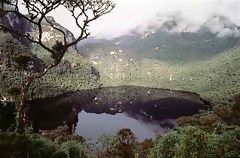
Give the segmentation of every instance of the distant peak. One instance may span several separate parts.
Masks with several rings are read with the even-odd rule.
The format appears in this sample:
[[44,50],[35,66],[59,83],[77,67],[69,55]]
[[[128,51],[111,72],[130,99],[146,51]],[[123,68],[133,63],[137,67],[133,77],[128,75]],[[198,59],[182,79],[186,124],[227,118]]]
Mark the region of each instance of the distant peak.
[[199,28],[199,26],[197,26],[192,23],[187,19],[185,18],[179,13],[179,14],[168,15],[156,14],[156,16],[149,22],[147,24],[138,26],[137,28],[132,31],[135,34],[139,34],[144,36],[143,39],[146,35],[153,34],[159,31],[164,32],[174,33],[185,32],[196,32]]
[[218,37],[239,37],[240,35],[240,33],[239,26],[238,26],[230,21],[228,18],[220,15],[214,15],[208,19],[204,24],[203,26],[208,28],[211,32],[217,34]]
[[233,23],[226,17],[219,15],[214,15],[208,19],[205,23],[204,25],[211,27],[217,25],[222,25],[222,27],[233,27],[237,26]]

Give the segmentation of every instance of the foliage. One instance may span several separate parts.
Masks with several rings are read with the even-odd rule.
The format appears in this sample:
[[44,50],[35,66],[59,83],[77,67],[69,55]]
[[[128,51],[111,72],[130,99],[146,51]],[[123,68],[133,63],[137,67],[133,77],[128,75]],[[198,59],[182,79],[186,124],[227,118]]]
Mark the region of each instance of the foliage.
[[134,155],[136,140],[136,138],[133,132],[129,129],[122,129],[118,131],[117,136],[115,147],[114,147],[116,151],[115,151],[118,156],[123,158],[127,157],[132,158],[130,157],[134,157],[135,153]]
[[[85,59],[80,55],[72,53],[67,53],[64,57],[62,62],[55,68],[54,68],[47,74],[42,78],[37,80],[31,85],[29,94],[31,95],[29,99],[40,98],[55,96],[64,93],[84,89],[90,89],[97,88],[100,84],[99,77],[97,73],[93,69],[91,64]],[[1,72],[0,77],[1,80],[0,85],[0,94],[8,98],[8,100],[15,100],[18,93],[20,89],[22,81],[26,78],[26,71],[13,68],[1,66],[0,68]],[[42,49],[41,49],[35,45],[32,49],[33,54],[32,55],[43,61],[47,64],[49,62],[48,53]]]
[[30,54],[30,49],[24,46],[20,42],[13,38],[12,37],[10,34],[6,33],[6,34],[1,32],[0,35],[0,36],[2,39],[0,41],[0,54],[1,58],[0,61],[2,66],[5,66],[9,68],[15,68],[20,69],[27,70],[27,67],[29,61],[30,63],[32,56],[31,52]]
[[134,135],[130,129],[123,129],[119,130],[115,137],[108,137],[110,136],[104,137],[100,140],[102,147],[104,147],[104,150],[102,151],[98,151],[98,155],[99,157],[108,158],[133,158],[135,157],[135,153],[136,145],[137,141]]
[[142,142],[139,142],[137,145],[135,153],[135,157],[138,158],[146,158],[150,152],[153,147],[154,147],[153,140],[151,139],[146,139]]
[[[177,158],[183,158],[187,157],[192,158],[196,158],[239,157],[240,155],[240,128],[225,129],[217,132],[206,131],[196,126],[187,126],[182,128],[178,128],[160,136],[154,141],[150,140],[146,140],[142,142],[138,142],[132,132],[128,129],[122,129],[114,136],[104,136],[99,140],[100,144],[96,144],[102,148],[97,148],[98,150],[96,157],[103,158]],[[31,131],[22,134],[11,132],[6,133],[2,132],[0,134],[0,157],[17,157],[22,158],[26,157],[35,158],[41,157],[50,158],[87,158],[94,157],[94,152],[90,150],[89,145],[84,142],[74,138],[74,136],[69,137],[63,141],[57,138],[61,135],[58,135],[55,139],[51,140],[37,134],[31,134]]]
[[152,149],[149,157],[152,158],[157,158],[155,157],[162,158],[170,158],[174,157],[176,148],[177,148],[176,144],[179,143],[179,136],[177,132],[173,131],[173,132],[168,133],[162,137],[157,138],[157,139],[154,144],[154,148]]
[[24,133],[25,134],[11,133],[0,133],[0,157],[10,157],[27,158],[25,157],[34,158],[86,158],[91,157],[89,156],[87,147],[84,143],[80,143],[76,141],[70,141],[64,142],[60,144],[51,141],[36,134]]
[[163,157],[163,158],[167,157],[186,158],[184,157],[193,158],[198,158],[230,157],[239,157],[240,153],[240,147],[239,140],[240,142],[239,132],[239,128],[225,131],[224,129],[220,134],[215,133],[207,132],[195,126],[188,126],[186,127],[177,129],[177,130],[166,134],[161,137],[157,138],[154,144],[154,148],[150,151],[149,157],[152,158],[158,157],[159,158]]
[[239,126],[240,114],[240,95],[239,95],[235,97],[236,104],[234,105],[232,111],[233,109],[233,115],[237,117],[235,118],[238,118],[238,122],[237,120]]
[[113,147],[114,142],[116,142],[116,136],[114,135],[105,134],[101,136],[98,140],[96,144],[97,152],[98,157],[106,157],[107,153],[109,153],[110,152],[112,147]]
[[240,155],[240,132],[239,128],[235,130],[233,130],[227,131],[222,134],[217,136],[216,140],[216,144],[218,149],[217,150],[219,156],[227,158],[228,157],[239,157]]
[[[236,118],[239,117],[239,98],[236,100],[237,104],[232,108],[230,105],[234,103],[233,96],[239,95],[240,63],[239,46],[230,49],[235,39],[217,39],[211,35],[211,40],[216,42],[221,48],[217,48],[210,45],[198,45],[200,39],[197,39],[192,49],[196,49],[196,52],[187,48],[191,43],[191,37],[186,34],[181,38],[190,40],[186,43],[182,43],[182,40],[174,41],[176,37],[172,37],[174,47],[164,49],[164,52],[158,53],[152,48],[160,41],[160,45],[164,44],[160,38],[165,38],[163,33],[159,36],[153,35],[151,39],[139,41],[132,41],[126,44],[131,45],[130,50],[137,49],[140,54],[144,54],[148,49],[151,57],[169,60],[182,60],[186,57],[180,53],[187,51],[188,58],[194,61],[183,63],[181,62],[169,63],[147,57],[142,59],[136,58],[123,53],[119,50],[112,54],[108,52],[102,57],[96,56],[92,62],[96,65],[96,69],[85,59],[81,55],[70,53],[64,55],[67,42],[59,40],[44,42],[40,41],[40,45],[44,44],[53,49],[50,53],[36,45],[32,45],[31,50],[25,47],[8,35],[1,32],[1,41],[0,45],[6,45],[11,51],[1,50],[0,58],[0,88],[0,94],[8,97],[8,99],[16,100],[21,91],[20,87],[22,82],[28,77],[29,72],[42,72],[42,68],[33,71],[32,67],[38,64],[33,62],[37,59],[40,67],[44,67],[52,63],[51,57],[58,66],[54,69],[52,69],[42,78],[34,81],[30,88],[31,99],[56,95],[74,90],[95,88],[99,86],[99,70],[101,74],[101,79],[106,86],[112,86],[129,84],[134,85],[141,85],[151,87],[165,88],[198,92],[205,98],[212,101],[214,105],[212,112],[202,113],[195,117],[183,117],[178,120],[179,124],[183,126],[188,124],[201,126],[202,127],[192,126],[178,128],[164,135],[158,137],[154,142],[147,140],[141,143],[137,141],[133,133],[128,129],[123,129],[118,132],[116,136],[106,136],[101,139],[100,150],[97,157],[140,158],[148,157],[151,158],[170,158],[174,157],[178,158],[233,157],[240,157],[240,132],[239,127],[235,126],[231,127],[230,125],[240,123]],[[0,132],[0,157],[32,157],[36,158],[41,157],[50,158],[86,158],[90,156],[88,147],[84,142],[73,139],[60,133],[49,133],[45,135],[48,139],[35,134],[25,133],[21,134],[15,133],[6,133]],[[139,92],[134,90],[120,92],[114,95],[128,99],[130,95],[139,95],[143,92]],[[202,52],[205,53],[220,53],[212,58],[208,58],[200,61],[196,60],[201,55],[195,55]],[[67,9],[74,13],[75,6],[80,5],[75,1],[65,1]],[[44,19],[44,25],[52,24],[47,17]],[[154,44],[147,49],[145,43],[149,41]],[[5,123],[1,121],[1,129],[8,127]],[[35,1],[27,1],[31,7]],[[36,35],[34,35],[32,41],[37,40]],[[31,17],[39,22],[32,14]],[[153,91],[152,98],[156,97]],[[175,43],[180,46],[175,48]],[[57,32],[59,28],[54,28]],[[31,38],[27,34],[26,38]],[[119,49],[115,47],[110,49]],[[87,37],[88,33],[84,32]],[[224,104],[229,106],[221,106]],[[80,40],[86,37],[81,37]]]
[[176,157],[187,157],[191,158],[193,157],[200,158],[211,157],[215,157],[216,152],[214,148],[215,148],[215,144],[214,144],[212,136],[202,130],[195,127],[188,127],[190,128],[183,129],[181,132],[180,140],[177,146],[175,153]]
[[133,57],[132,58],[131,53],[125,52],[121,53],[120,48],[113,48],[114,52],[104,52],[99,55],[99,49],[94,52],[90,52],[90,60],[101,74],[101,79],[105,87],[109,86],[130,85],[150,87],[155,88],[162,88],[195,92],[199,93],[206,100],[210,100],[213,104],[234,105],[234,98],[240,91],[239,87],[240,72],[239,74],[240,64],[240,48],[237,44],[235,47],[220,53],[204,60],[195,61],[184,63],[171,63],[153,58]]
[[87,158],[88,156],[86,148],[87,150],[87,148],[85,144],[79,144],[78,142],[74,141],[67,141],[69,142],[65,142],[60,145],[60,150],[67,154],[67,157],[70,158]]
[[[20,96],[16,105],[16,110],[17,114],[16,117],[17,127],[19,131],[23,131],[27,127],[29,123],[28,105],[27,102],[29,97],[29,93],[30,87],[32,83],[46,75],[51,69],[59,65],[68,49],[75,45],[79,42],[86,38],[90,35],[89,30],[88,32],[89,23],[108,13],[112,11],[115,6],[112,2],[108,0],[104,1],[100,0],[91,0],[83,1],[79,0],[63,1],[62,0],[50,1],[34,0],[22,1],[21,3],[25,8],[27,12],[27,16],[19,11],[19,0],[12,0],[10,1],[3,1],[1,8],[1,12],[0,29],[1,31],[10,33],[20,38],[26,39],[34,44],[36,44],[49,53],[51,61],[49,64],[43,64],[42,63],[43,67],[42,71],[33,71],[27,72],[25,78],[21,83],[21,91]],[[80,33],[77,38],[70,41],[67,36],[65,31],[55,25],[53,21],[46,16],[58,7],[65,7],[69,12],[74,20],[76,25],[80,31]],[[43,35],[44,37],[43,24],[45,22],[47,22],[49,27],[53,30],[58,31],[62,36],[61,40],[54,39],[53,45],[48,45],[44,42]],[[20,54],[13,59],[18,65],[20,67],[24,70],[30,65],[30,61],[31,57],[28,57],[20,53]],[[35,26],[36,30],[32,31],[22,30],[14,25],[11,18],[19,22],[26,21],[26,24]],[[6,50],[3,50],[2,53],[6,53]],[[16,52],[12,51],[10,52],[13,54]],[[9,47],[8,45],[4,47]],[[27,29],[31,29],[31,27]],[[34,32],[36,35],[34,36]]]

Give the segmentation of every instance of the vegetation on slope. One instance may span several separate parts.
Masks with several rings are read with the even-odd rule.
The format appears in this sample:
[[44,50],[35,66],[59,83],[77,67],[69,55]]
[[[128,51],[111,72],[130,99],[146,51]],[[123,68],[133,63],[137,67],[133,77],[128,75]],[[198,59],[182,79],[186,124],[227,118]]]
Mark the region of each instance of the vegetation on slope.
[[125,37],[118,39],[123,41],[118,45],[125,49],[134,52],[140,56],[153,58],[161,60],[161,61],[174,62],[178,61],[185,62],[197,61],[201,59],[205,59],[210,56],[229,49],[234,45],[237,39],[233,37],[219,38],[214,34],[207,29],[202,28],[202,29],[195,33],[193,32],[173,33],[165,32],[160,30],[154,33],[147,32],[140,38],[138,34],[136,37]]
[[[237,95],[240,91],[240,87],[239,83],[240,75],[239,67],[240,49],[239,43],[240,38],[234,35],[228,36],[219,36],[219,32],[215,32],[211,31],[211,25],[219,24],[230,30],[240,29],[228,19],[221,16],[214,16],[207,20],[199,29],[194,32],[186,30],[178,31],[184,19],[172,15],[169,19],[159,26],[148,26],[145,31],[138,31],[138,28],[134,29],[129,35],[123,36],[113,40],[89,39],[79,46],[80,53],[88,57],[100,72],[101,79],[105,86],[127,85],[131,85],[191,91],[199,93],[205,98],[213,102],[224,104],[232,103],[233,97]],[[162,20],[161,16],[155,18]]]
[[[1,149],[0,154],[1,157],[13,157],[13,156],[21,158],[27,157],[42,158],[96,158],[94,157],[103,158],[177,158],[215,158],[219,157],[223,158],[232,157],[239,157],[240,142],[239,128],[212,132],[205,131],[199,127],[188,126],[186,127],[180,128],[158,137],[155,141],[151,140],[146,140],[140,143],[130,129],[121,129],[115,136],[107,135],[102,136],[94,148],[95,152],[90,151],[90,145],[85,142],[82,138],[68,135],[62,135],[56,132],[46,133],[42,138],[38,135],[29,133],[19,134],[12,132],[6,133],[0,132],[0,145]],[[58,132],[61,132],[59,128]]]
[[[33,134],[30,132],[26,132],[22,134],[17,133],[13,132],[0,132],[0,146],[1,148],[0,153],[0,157],[8,158],[13,157],[24,158],[28,157],[33,158],[88,158],[90,154],[89,153],[88,147],[86,143],[84,143],[83,139],[79,137],[74,137],[70,138],[70,136],[65,135],[65,138],[63,134],[62,136],[58,135],[58,139],[54,139],[52,140],[48,137],[43,137],[37,134]],[[55,134],[56,138],[57,134]]]
[[[31,99],[36,98],[53,96],[67,92],[72,91],[83,89],[88,89],[97,88],[99,85],[99,75],[97,70],[85,59],[81,55],[74,53],[67,53],[60,65],[54,69],[48,74],[34,83],[31,87],[31,93],[30,95]],[[27,71],[21,70],[14,66],[15,61],[10,61],[7,54],[11,54],[11,52],[5,53],[5,56],[0,59],[2,63],[0,68],[1,72],[0,77],[1,80],[0,85],[0,94],[6,98],[14,100],[19,93],[21,82],[27,75]],[[24,54],[29,53],[26,55],[38,61],[37,63],[33,62],[34,69],[41,69],[42,60],[46,61],[50,60],[49,54],[43,50],[36,46],[35,46],[30,50],[22,45],[17,41],[10,36],[3,35],[5,40],[1,40],[2,44],[7,44],[6,41],[14,41],[14,44],[11,45],[16,52],[17,52],[16,57],[20,54]],[[9,66],[4,63],[5,60],[9,61],[12,66]],[[22,47],[23,51],[16,51],[17,50],[21,50]]]
[[[97,69],[94,68],[88,61],[78,54],[72,53],[67,53],[60,65],[54,69],[42,79],[34,83],[31,89],[31,98],[51,96],[74,90],[96,88],[99,84],[99,76],[105,86],[128,85],[139,85],[148,87],[173,89],[197,92],[214,103],[214,105],[223,104],[230,105],[233,101],[233,97],[239,94],[240,90],[239,80],[240,78],[240,48],[237,46],[218,55],[206,60],[183,63],[174,63],[164,62],[155,58],[139,58],[125,54],[123,50],[119,50],[110,52],[113,49],[118,49],[118,47],[112,46],[109,52],[102,49],[106,54],[98,56],[92,56],[91,60]],[[235,120],[235,115],[239,115],[239,103],[232,108],[214,106],[214,111],[199,114],[193,117],[183,117],[178,120],[179,125],[194,125],[175,129],[168,133],[158,137],[155,141],[149,140],[142,142],[138,142],[132,132],[127,129],[120,130],[116,135],[102,142],[101,150],[97,150],[97,155],[90,155],[88,146],[83,142],[76,141],[74,138],[61,134],[54,136],[43,133],[44,137],[37,134],[32,134],[26,133],[22,134],[7,132],[0,132],[0,157],[50,157],[59,158],[106,157],[116,158],[123,157],[150,158],[195,157],[199,158],[212,157],[239,157],[240,141],[239,120]],[[46,52],[35,46],[29,50],[16,41],[10,46],[16,50],[18,49],[15,60],[8,61],[8,56],[1,56],[0,77],[0,94],[14,99],[19,93],[19,87],[21,82],[27,74],[24,70],[19,70],[15,63],[19,60],[32,59],[36,59],[39,64],[36,68],[41,68],[41,60],[48,62],[49,58]],[[140,94],[142,93],[135,90],[128,92],[124,91],[120,93],[123,99],[129,97],[128,93],[131,95]],[[178,50],[166,49],[167,58],[177,60],[180,58],[168,52],[175,53]],[[144,42],[141,44],[137,43],[133,48],[139,48],[144,54],[146,50],[139,46],[144,46]],[[196,59],[196,55],[194,51],[190,51],[190,59]],[[154,53],[158,55],[158,51],[154,50],[155,44],[148,48]],[[226,44],[228,49],[228,43],[220,40],[220,44]],[[214,49],[213,54],[216,50],[209,44],[209,49]],[[180,45],[184,45],[179,39]],[[183,47],[183,52],[187,49]],[[5,34],[3,39],[7,38]],[[6,66],[10,63],[10,67]]]
[[[152,58],[160,60],[165,62],[172,63],[183,63],[202,60],[206,59],[227,50],[231,49],[240,39],[237,35],[220,35],[224,29],[234,32],[234,31],[238,32],[239,27],[232,23],[228,18],[220,16],[214,16],[208,19],[201,27],[196,30],[188,26],[190,22],[184,21],[185,19],[176,15],[170,16],[165,19],[166,17],[160,15],[159,17],[156,17],[156,21],[159,20],[161,24],[150,24],[146,23],[144,28],[138,27],[134,29],[128,34],[117,38],[112,40],[98,39],[88,39],[80,45],[79,44],[79,49],[81,53],[88,56],[96,52],[99,54],[103,54],[111,51],[114,49],[120,49],[124,50],[129,54],[139,57],[144,58]],[[212,27],[217,26],[224,26],[223,30],[213,31]]]
[[233,97],[237,95],[240,91],[239,78],[240,80],[240,47],[237,46],[227,51],[219,54],[207,60],[194,62],[170,64],[169,63],[160,61],[156,59],[142,58],[132,58],[126,54],[117,52],[108,54],[97,58],[92,57],[92,61],[96,62],[95,66],[100,73],[101,79],[105,86],[128,85],[139,85],[148,87],[190,91],[200,93],[202,97],[214,102],[221,103],[228,103],[232,101]]

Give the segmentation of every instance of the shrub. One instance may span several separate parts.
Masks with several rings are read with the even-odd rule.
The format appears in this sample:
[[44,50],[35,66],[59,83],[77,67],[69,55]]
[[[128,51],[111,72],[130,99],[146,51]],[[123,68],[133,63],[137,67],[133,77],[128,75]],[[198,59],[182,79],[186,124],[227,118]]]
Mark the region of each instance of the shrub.
[[153,145],[153,140],[151,139],[147,139],[142,142],[137,144],[135,156],[137,158],[146,158],[149,153],[154,146]]
[[154,147],[151,151],[149,157],[150,158],[173,158],[175,154],[176,148],[178,146],[176,146],[180,140],[179,135],[176,131],[173,131],[168,133],[162,137],[157,138],[155,142],[154,143]]
[[122,129],[118,131],[117,135],[113,137],[111,136],[104,136],[100,141],[101,145],[103,145],[103,149],[105,149],[101,152],[100,150],[98,153],[98,157],[105,158],[133,158],[135,157],[135,153],[137,142],[133,132],[129,129]]
[[185,158],[200,158],[215,157],[216,150],[213,138],[214,139],[213,135],[211,135],[205,132],[199,128],[197,127],[190,126],[190,127],[183,128],[180,132],[179,140],[180,140],[177,145],[176,152],[175,150],[175,155],[176,157]]
[[235,157],[240,157],[240,128],[226,130],[222,130],[219,134],[207,132],[195,126],[186,126],[188,127],[179,128],[175,131],[170,132],[156,139],[155,143],[153,148],[148,156],[150,158],[207,158],[211,158],[222,157],[226,158]]
[[70,140],[59,144],[43,137],[37,134],[33,134],[25,133],[24,134],[12,133],[8,132],[10,133],[0,133],[0,157],[3,158],[9,158],[13,157],[22,158],[87,158],[91,156],[89,155],[88,154],[87,145],[83,143],[78,143],[80,142]]
[[226,131],[225,132],[221,134],[216,137],[217,153],[218,157],[230,158],[231,157],[239,157],[240,155],[240,130],[238,127],[238,129]]
[[60,147],[60,151],[62,151],[67,154],[67,158],[88,158],[87,147],[87,145],[78,143],[79,142],[73,141],[70,141],[62,143]]

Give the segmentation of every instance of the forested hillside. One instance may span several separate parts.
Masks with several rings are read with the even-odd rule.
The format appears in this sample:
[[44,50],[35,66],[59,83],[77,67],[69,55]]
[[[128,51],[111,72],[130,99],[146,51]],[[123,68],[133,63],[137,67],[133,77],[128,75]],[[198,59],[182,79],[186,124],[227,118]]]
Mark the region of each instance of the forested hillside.
[[133,33],[129,35],[120,37],[112,40],[89,39],[79,46],[79,52],[88,58],[100,73],[101,79],[105,86],[126,85],[142,85],[148,87],[165,88],[170,89],[185,90],[200,93],[202,97],[215,102],[227,103],[232,101],[233,97],[239,93],[239,86],[240,72],[239,70],[240,64],[239,60],[240,56],[240,41],[238,36],[234,36],[230,34],[223,36],[223,32],[219,31],[212,32],[210,27],[219,24],[223,25],[225,29],[235,31],[240,28],[232,23],[226,18],[219,16],[214,16],[207,21],[200,27],[198,31],[193,32],[186,30],[179,30],[182,21],[174,17],[162,24],[161,27],[149,27],[149,30],[139,34],[136,29],[132,31]]
[[[1,53],[1,72],[0,76],[1,80],[0,87],[0,92],[2,97],[6,97],[11,100],[15,100],[17,95],[20,93],[21,83],[28,74],[27,70],[30,69],[35,72],[42,71],[44,66],[43,63],[49,63],[51,60],[50,55],[47,51],[40,47],[35,44],[26,44],[24,38],[16,38],[10,34],[8,34],[1,32],[1,45],[3,49]],[[100,84],[98,71],[92,66],[90,62],[79,54],[78,54],[76,49],[73,46],[68,52],[58,67],[50,71],[45,77],[40,79],[33,84],[31,88],[31,99],[35,98],[44,97],[54,96],[71,91],[74,91],[82,89],[86,89],[97,88]],[[47,23],[44,27],[43,37],[44,41],[47,45],[51,46],[55,40],[57,38],[61,39],[62,35],[57,32],[48,29]],[[23,60],[27,60],[30,66],[23,68],[17,67],[17,62],[21,62]],[[66,34],[70,37],[67,39],[71,40],[74,38],[71,32],[66,29],[65,28]],[[11,27],[19,27],[19,23],[24,23],[24,21],[18,21],[14,23],[13,22]],[[34,35],[35,31],[30,25],[24,24],[29,27],[31,27],[26,30],[32,30]],[[51,20],[55,23],[54,19],[50,17],[47,17]],[[56,25],[60,26],[59,24]]]

